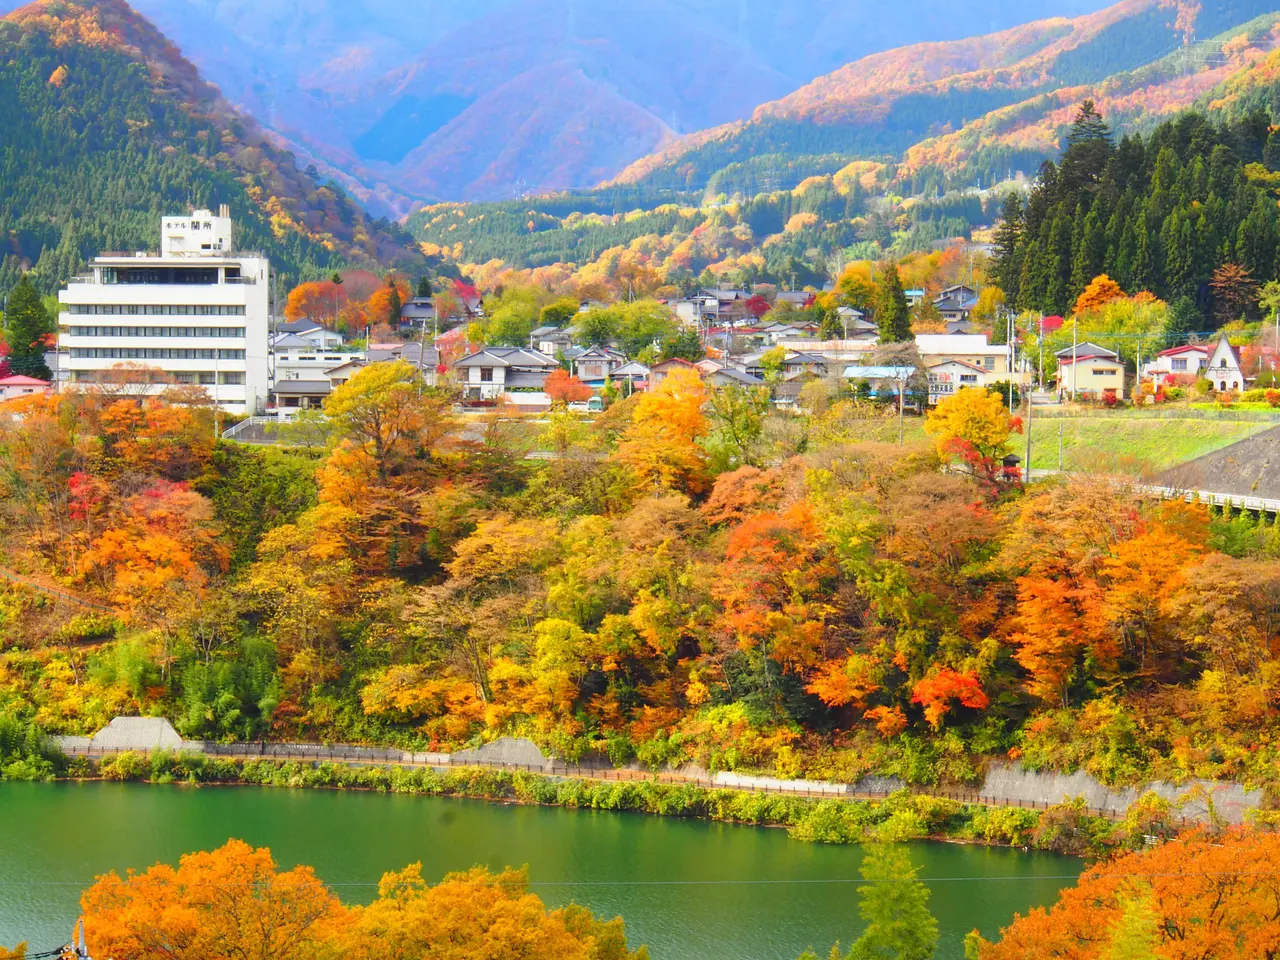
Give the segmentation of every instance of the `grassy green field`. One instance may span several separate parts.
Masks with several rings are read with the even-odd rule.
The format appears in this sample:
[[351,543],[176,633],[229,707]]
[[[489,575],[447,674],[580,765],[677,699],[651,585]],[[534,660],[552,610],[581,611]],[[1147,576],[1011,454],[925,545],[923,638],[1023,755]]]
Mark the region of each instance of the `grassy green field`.
[[[1197,458],[1280,424],[1280,420],[1222,420],[1156,418],[1137,415],[1131,416],[1041,418],[1033,421],[1032,448],[1033,469],[1054,469],[1059,467],[1059,434],[1061,430],[1061,466],[1067,470],[1114,473],[1131,476],[1148,475]],[[1017,452],[1023,453],[1025,438],[1015,439]]]

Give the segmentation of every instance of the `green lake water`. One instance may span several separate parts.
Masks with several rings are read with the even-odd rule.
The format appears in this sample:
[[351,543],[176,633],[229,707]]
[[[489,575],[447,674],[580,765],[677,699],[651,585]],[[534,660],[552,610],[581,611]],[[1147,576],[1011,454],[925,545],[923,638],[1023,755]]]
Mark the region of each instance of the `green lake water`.
[[[648,944],[653,960],[791,960],[810,945],[823,956],[836,939],[848,944],[860,932],[856,895],[860,847],[801,844],[778,830],[608,812],[496,805],[473,801],[366,793],[241,787],[194,787],[99,783],[55,784],[0,783],[0,946],[26,939],[34,950],[49,949],[69,940],[81,890],[102,872],[176,861],[183,852],[216,847],[233,837],[270,848],[284,867],[307,862],[347,902],[370,900],[381,873],[420,860],[429,879],[479,864],[495,867],[528,865],[533,890],[553,906],[576,900],[604,917],[624,916],[631,945]],[[932,892],[930,905],[942,929],[941,960],[960,960],[962,936],[976,926],[990,938],[1018,912],[1050,902],[1081,870],[1080,860],[1047,854],[937,843],[913,844],[912,856]]]

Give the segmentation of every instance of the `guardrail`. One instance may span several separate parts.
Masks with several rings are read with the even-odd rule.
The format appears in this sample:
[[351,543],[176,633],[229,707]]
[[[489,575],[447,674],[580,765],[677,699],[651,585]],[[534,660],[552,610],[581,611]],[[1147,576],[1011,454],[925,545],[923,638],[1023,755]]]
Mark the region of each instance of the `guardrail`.
[[[609,782],[649,782],[737,792],[821,799],[883,800],[904,788],[913,795],[933,797],[972,805],[1045,811],[1059,804],[1044,800],[1000,797],[960,788],[932,788],[909,785],[860,790],[856,784],[799,782],[792,788],[787,781],[764,782],[762,778],[748,778],[751,782],[736,782],[686,776],[671,771],[656,773],[640,769],[562,763],[552,760],[545,764],[514,763],[478,758],[461,758],[451,754],[425,753],[338,745],[282,744],[189,742],[192,749],[207,755],[244,760],[275,760],[316,765],[327,762],[354,766],[390,766],[408,768],[458,769],[477,768],[533,773],[545,776]],[[66,756],[105,759],[127,753],[148,753],[146,748],[100,747],[67,744],[58,746]],[[1111,820],[1123,819],[1126,813],[1114,809],[1083,807],[1084,814]],[[1180,816],[1180,824],[1185,828],[1197,819]]]
[[222,439],[233,439],[241,432],[253,425],[259,425],[272,424],[281,422],[279,418],[275,417],[259,416],[251,416],[242,420],[223,431],[221,435]]
[[74,604],[88,608],[111,613],[115,612],[111,606],[86,599],[59,589],[45,585],[3,568],[0,568],[0,578],[7,581]]

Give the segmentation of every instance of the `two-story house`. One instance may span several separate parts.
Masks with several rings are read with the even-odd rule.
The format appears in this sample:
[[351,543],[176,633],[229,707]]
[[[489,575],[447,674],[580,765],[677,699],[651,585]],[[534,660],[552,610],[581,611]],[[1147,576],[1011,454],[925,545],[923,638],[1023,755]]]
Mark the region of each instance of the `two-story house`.
[[522,348],[488,347],[455,362],[454,367],[467,399],[492,399],[512,391],[542,391],[549,373],[560,366],[555,359],[537,351]]
[[1208,365],[1211,347],[1204,344],[1187,344],[1161,351],[1152,361],[1145,365],[1144,370],[1145,375],[1161,379],[1169,375],[1199,377]]
[[980,368],[994,380],[1007,379],[1009,375],[1009,349],[1008,345],[990,344],[985,335],[945,334],[920,334],[915,337],[916,346],[927,369],[946,360],[962,360]]
[[1117,353],[1097,344],[1086,341],[1056,352],[1058,367],[1057,385],[1060,394],[1068,394],[1074,397],[1101,398],[1110,393],[1117,397],[1123,397],[1125,393],[1125,368]]
[[614,370],[626,364],[628,358],[618,351],[604,346],[593,346],[578,354],[572,361],[573,371],[578,378],[588,385],[595,387],[602,386]]

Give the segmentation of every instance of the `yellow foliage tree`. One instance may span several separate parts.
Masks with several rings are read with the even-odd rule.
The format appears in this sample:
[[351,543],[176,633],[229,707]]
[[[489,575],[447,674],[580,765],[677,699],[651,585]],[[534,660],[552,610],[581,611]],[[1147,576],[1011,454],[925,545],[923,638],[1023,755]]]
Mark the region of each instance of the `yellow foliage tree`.
[[692,493],[701,492],[709,486],[706,451],[697,443],[708,431],[708,422],[702,410],[709,394],[695,368],[677,368],[669,373],[656,388],[642,396],[637,403],[632,422],[619,443],[615,458],[633,470],[642,482],[656,487],[681,490]]
[[926,432],[935,437],[939,454],[948,459],[958,453],[957,444],[970,446],[985,459],[1003,454],[1015,424],[1000,397],[982,387],[966,387],[941,400],[935,409],[929,413],[925,426]]

